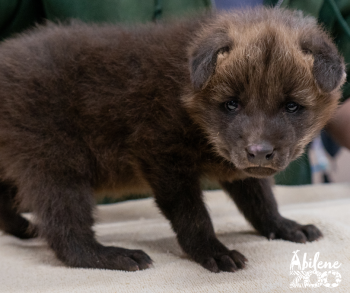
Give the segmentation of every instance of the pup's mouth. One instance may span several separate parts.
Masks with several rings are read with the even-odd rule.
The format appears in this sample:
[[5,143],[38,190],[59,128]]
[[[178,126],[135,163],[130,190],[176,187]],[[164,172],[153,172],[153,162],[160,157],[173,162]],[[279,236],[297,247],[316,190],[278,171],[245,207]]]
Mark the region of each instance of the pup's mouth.
[[244,169],[244,172],[251,176],[260,178],[265,177],[271,176],[277,172],[277,170],[271,168],[265,167],[250,167]]

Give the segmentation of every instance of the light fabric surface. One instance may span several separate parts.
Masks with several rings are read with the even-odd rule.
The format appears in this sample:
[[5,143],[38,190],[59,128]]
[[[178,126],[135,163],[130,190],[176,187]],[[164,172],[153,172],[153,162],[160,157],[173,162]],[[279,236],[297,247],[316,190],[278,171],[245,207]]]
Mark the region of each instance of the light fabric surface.
[[[186,257],[182,252],[168,223],[155,206],[152,198],[98,207],[96,214],[98,221],[95,228],[99,241],[106,245],[112,245],[135,249],[142,249],[149,254],[155,262],[153,268],[144,271],[132,272],[67,268],[58,261],[42,240],[19,240],[8,235],[0,234],[0,292],[46,293],[51,292],[135,293],[180,292],[332,292],[350,292],[350,184],[333,184],[302,187],[275,187],[275,192],[282,214],[301,223],[312,223],[318,226],[324,234],[324,238],[314,243],[298,244],[280,240],[269,241],[255,233],[228,197],[220,191],[206,192],[205,197],[219,239],[231,249],[237,249],[250,260],[245,270],[234,273],[210,273]],[[333,262],[338,261],[343,265],[337,270],[341,275],[341,282],[337,288],[320,287],[315,289],[309,288],[290,289],[289,285],[294,278],[290,273],[290,264],[295,250],[301,250],[298,254],[301,262],[305,252],[308,258],[312,258],[316,252],[320,253],[319,260]],[[334,282],[332,278],[328,280]]]

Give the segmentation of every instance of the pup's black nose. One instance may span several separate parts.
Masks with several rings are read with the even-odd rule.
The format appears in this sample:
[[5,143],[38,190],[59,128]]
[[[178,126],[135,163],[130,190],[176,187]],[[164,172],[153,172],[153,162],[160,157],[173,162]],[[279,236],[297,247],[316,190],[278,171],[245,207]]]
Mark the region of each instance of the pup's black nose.
[[246,148],[247,156],[249,161],[256,164],[262,165],[266,163],[273,158],[274,154],[274,148],[271,144],[264,142],[265,143],[255,144],[251,145]]

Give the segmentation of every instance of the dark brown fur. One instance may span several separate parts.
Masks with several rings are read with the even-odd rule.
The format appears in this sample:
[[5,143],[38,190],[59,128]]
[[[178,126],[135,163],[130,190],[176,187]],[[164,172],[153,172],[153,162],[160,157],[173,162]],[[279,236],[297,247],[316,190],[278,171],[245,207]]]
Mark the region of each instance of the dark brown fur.
[[[96,241],[92,229],[93,194],[102,190],[113,190],[117,193],[151,191],[160,209],[170,221],[183,250],[198,263],[212,271],[234,271],[245,266],[246,257],[234,250],[230,251],[216,238],[208,213],[203,203],[200,182],[204,177],[219,181],[257,231],[269,238],[280,238],[297,242],[313,241],[323,234],[313,225],[302,225],[282,217],[279,213],[267,177],[284,168],[302,153],[305,146],[325,124],[335,110],[344,78],[344,64],[328,36],[312,20],[287,11],[264,9],[257,9],[205,17],[176,23],[129,28],[78,24],[45,26],[4,42],[0,47],[0,229],[21,238],[33,237],[36,233],[45,238],[60,260],[69,266],[129,270],[146,269],[153,261],[142,251],[103,246]],[[20,215],[14,203],[15,199],[22,208],[31,209],[37,220],[36,228]],[[286,104],[293,101],[303,106],[297,113],[286,113]],[[260,157],[255,153],[255,147],[272,147],[271,152]],[[232,100],[239,104],[239,109],[229,112],[226,103]]]

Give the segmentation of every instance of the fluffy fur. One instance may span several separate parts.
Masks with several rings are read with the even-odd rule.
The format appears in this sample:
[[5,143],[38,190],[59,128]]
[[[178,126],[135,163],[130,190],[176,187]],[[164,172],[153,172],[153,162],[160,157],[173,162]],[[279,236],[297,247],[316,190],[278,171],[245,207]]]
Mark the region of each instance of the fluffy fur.
[[[314,225],[302,225],[282,217],[279,213],[267,177],[281,170],[302,153],[305,146],[327,122],[336,108],[345,74],[343,61],[327,34],[313,20],[289,11],[259,8],[254,10],[239,11],[165,24],[152,24],[130,28],[108,25],[90,25],[80,24],[43,26],[4,42],[0,47],[0,229],[21,238],[29,238],[38,234],[45,238],[60,260],[69,266],[126,270],[147,269],[153,261],[142,251],[103,246],[95,240],[93,229],[93,194],[102,190],[112,190],[118,193],[152,192],[161,211],[170,221],[181,247],[192,259],[211,271],[234,271],[244,267],[246,258],[236,250],[229,251],[216,237],[203,200],[199,181],[205,177],[219,182],[257,231],[269,238],[280,238],[297,242],[313,241],[323,235]],[[36,217],[35,226],[20,216],[20,208],[30,209]],[[297,112],[290,111],[296,104]]]

